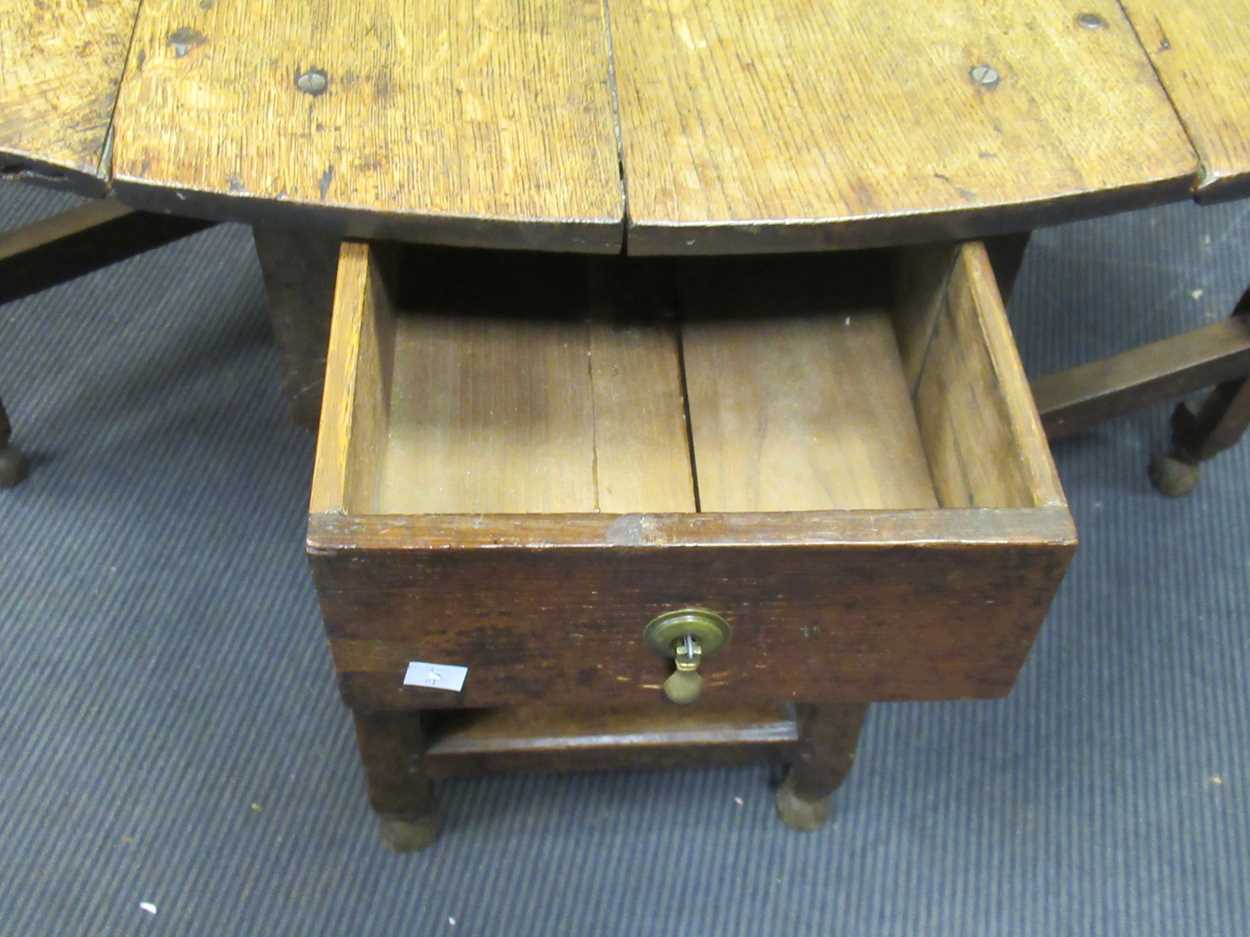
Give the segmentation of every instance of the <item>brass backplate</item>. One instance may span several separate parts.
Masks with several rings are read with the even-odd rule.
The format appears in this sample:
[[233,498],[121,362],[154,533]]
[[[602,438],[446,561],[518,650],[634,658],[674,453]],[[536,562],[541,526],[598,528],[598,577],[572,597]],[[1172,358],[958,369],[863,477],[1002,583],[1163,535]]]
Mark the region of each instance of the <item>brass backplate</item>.
[[685,608],[663,613],[652,620],[645,628],[644,636],[649,645],[661,656],[671,658],[675,656],[674,643],[689,634],[699,642],[704,657],[710,656],[727,643],[731,634],[731,628],[727,621],[714,612],[701,608]]

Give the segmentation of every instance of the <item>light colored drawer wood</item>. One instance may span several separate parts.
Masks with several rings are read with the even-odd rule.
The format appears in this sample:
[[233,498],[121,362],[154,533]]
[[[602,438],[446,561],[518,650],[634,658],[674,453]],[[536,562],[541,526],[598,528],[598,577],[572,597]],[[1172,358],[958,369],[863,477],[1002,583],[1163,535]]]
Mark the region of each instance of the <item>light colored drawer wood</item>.
[[[1075,548],[1075,534],[982,245],[788,258],[657,261],[422,250],[388,256],[362,243],[342,249],[307,545],[342,691],[359,708],[475,707],[524,704],[649,705],[672,667],[643,642],[644,625],[662,611],[691,606],[711,608],[733,625],[732,641],[703,665],[707,704],[989,697],[1009,691]],[[463,693],[403,686],[411,660],[469,667]]]

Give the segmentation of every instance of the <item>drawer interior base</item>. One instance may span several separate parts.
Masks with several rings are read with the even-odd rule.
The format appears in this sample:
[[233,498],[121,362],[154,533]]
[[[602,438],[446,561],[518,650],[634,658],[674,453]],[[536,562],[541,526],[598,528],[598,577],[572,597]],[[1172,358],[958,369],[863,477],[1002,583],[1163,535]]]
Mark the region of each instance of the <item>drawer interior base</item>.
[[937,502],[888,313],[869,310],[766,320],[618,326],[601,322],[576,323],[412,315],[397,320],[391,406],[376,509],[383,514],[654,512],[809,510],[867,507],[935,507]]
[[537,261],[523,268],[501,259],[501,270],[479,269],[471,301],[415,290],[391,322],[386,344],[388,388],[372,495],[358,510],[382,514],[531,514],[785,511],[938,507],[939,498],[913,395],[920,383],[907,375],[898,339],[899,311],[885,292],[848,288],[846,278],[808,258],[687,262],[653,266],[581,258]]

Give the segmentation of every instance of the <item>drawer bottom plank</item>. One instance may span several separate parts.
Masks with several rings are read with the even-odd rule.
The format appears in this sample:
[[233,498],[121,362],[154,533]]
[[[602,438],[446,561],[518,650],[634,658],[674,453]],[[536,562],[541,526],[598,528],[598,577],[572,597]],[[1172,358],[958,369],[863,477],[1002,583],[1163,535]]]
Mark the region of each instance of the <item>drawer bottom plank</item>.
[[[933,508],[938,505],[888,310],[872,308],[834,314],[830,299],[813,294],[812,284],[769,277],[769,266],[761,260],[758,267],[743,264],[722,271],[716,283],[701,282],[688,286],[685,302],[697,317],[683,325],[683,347],[700,505],[702,511],[723,512]],[[772,297],[774,306],[802,313],[764,318],[745,314],[752,308],[770,308],[755,292],[761,283],[787,293]]]
[[727,765],[781,756],[797,745],[798,731],[794,717],[781,705],[693,710],[663,706],[618,710],[554,707],[528,707],[426,713],[429,747],[426,754],[426,770],[432,779],[506,771],[552,772],[658,768],[688,765]]
[[[385,514],[494,513],[529,514],[663,512],[695,511],[696,505],[682,397],[676,332],[670,323],[618,321],[611,295],[591,294],[607,318],[576,322],[540,305],[527,306],[517,298],[516,282],[490,267],[477,273],[489,283],[476,289],[472,315],[457,314],[455,300],[434,292],[420,307],[404,310],[394,319],[395,343],[386,438],[374,456],[381,464],[375,511]],[[548,269],[540,265],[524,282]]]

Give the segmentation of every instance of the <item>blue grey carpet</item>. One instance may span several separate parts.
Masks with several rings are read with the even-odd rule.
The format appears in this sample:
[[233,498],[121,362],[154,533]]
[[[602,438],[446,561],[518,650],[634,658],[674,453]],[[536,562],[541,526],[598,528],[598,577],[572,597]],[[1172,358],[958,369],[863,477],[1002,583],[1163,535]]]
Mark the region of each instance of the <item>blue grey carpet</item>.
[[[1144,467],[1165,442],[1166,407],[1114,423],[1058,446],[1056,456],[1082,535],[1082,548],[1013,695],[1003,702],[881,705],[872,709],[855,771],[838,796],[838,820],[817,834],[791,834],[775,820],[764,768],[455,781],[439,786],[446,833],[435,849],[402,857],[383,851],[366,805],[348,719],[337,698],[302,548],[313,440],[287,423],[249,232],[228,225],[0,310],[0,392],[35,467],[23,487],[0,494],[0,933],[18,935],[591,935],[1242,935],[1250,933],[1250,446],[1211,463],[1195,496],[1172,502],[1151,492]],[[1011,314],[1030,372],[1039,373],[1224,316],[1250,277],[1250,209],[1183,205],[1040,233],[1032,245]],[[52,197],[0,187],[0,227],[52,208]]]

